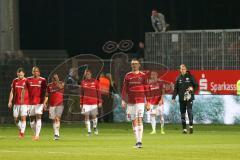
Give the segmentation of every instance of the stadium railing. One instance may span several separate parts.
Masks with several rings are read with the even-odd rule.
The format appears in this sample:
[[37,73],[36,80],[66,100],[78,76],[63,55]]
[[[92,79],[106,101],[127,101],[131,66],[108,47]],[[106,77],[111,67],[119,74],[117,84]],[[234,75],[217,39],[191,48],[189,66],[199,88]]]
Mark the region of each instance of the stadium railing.
[[149,32],[145,34],[145,43],[146,47],[145,52],[145,60],[149,61],[163,64],[171,69],[176,69],[180,64],[185,63],[190,69],[211,70],[222,70],[227,69],[236,70],[240,69],[240,29],[226,29],[224,30],[192,30],[170,31],[162,33]]

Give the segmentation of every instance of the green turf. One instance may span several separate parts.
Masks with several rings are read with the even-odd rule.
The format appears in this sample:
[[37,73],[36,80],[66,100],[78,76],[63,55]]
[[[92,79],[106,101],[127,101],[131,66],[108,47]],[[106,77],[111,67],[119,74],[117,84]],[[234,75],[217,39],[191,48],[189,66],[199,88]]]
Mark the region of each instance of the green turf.
[[39,159],[48,160],[52,159],[57,160],[67,159],[70,160],[89,160],[142,160],[173,160],[175,159],[180,160],[184,159],[195,160],[197,159],[202,160],[240,160],[240,126],[208,125],[195,125],[194,135],[182,135],[180,125],[166,125],[166,135],[156,134],[158,135],[149,135],[150,129],[150,125],[145,125],[142,149],[134,149],[133,145],[135,142],[130,124],[123,123],[107,124],[99,124],[99,135],[97,136],[85,137],[86,133],[83,124],[63,124],[61,130],[61,141],[52,141],[52,129],[50,124],[44,124],[42,130],[40,140],[36,142],[31,140],[31,131],[29,127],[27,129],[25,138],[23,140],[19,140],[16,135],[16,128],[12,125],[4,125],[0,126],[0,160],[35,160]]

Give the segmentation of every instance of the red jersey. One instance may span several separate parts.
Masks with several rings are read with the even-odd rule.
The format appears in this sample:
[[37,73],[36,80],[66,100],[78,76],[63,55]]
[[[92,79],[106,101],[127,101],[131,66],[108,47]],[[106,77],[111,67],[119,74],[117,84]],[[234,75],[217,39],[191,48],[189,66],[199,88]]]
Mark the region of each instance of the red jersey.
[[37,78],[32,77],[28,77],[27,80],[27,84],[29,95],[29,101],[30,105],[42,104],[44,100],[46,89],[47,86],[46,79],[41,77]]
[[149,87],[148,102],[153,105],[158,105],[160,100],[161,100],[161,97],[163,93],[164,85],[163,81],[159,81],[153,82],[149,81]]
[[126,74],[124,79],[122,91],[122,99],[128,103],[133,104],[141,103],[145,103],[145,101],[147,90],[147,83],[146,74],[142,72],[136,73],[130,72]]
[[92,78],[90,79],[86,79],[81,82],[80,93],[80,103],[81,105],[85,104],[88,105],[92,105],[99,104],[101,101],[101,93],[99,89],[99,84],[98,80]]
[[21,79],[17,78],[15,79],[14,79],[11,85],[11,86],[13,89],[14,104],[17,105],[28,105],[29,103],[28,91],[26,85],[26,81],[27,79],[25,78]]
[[[47,92],[49,96],[49,105],[52,106],[58,106],[63,104],[63,97],[64,89],[60,89],[57,85],[56,83],[52,82],[53,83],[48,84],[47,88]],[[62,83],[61,81],[60,83]]]

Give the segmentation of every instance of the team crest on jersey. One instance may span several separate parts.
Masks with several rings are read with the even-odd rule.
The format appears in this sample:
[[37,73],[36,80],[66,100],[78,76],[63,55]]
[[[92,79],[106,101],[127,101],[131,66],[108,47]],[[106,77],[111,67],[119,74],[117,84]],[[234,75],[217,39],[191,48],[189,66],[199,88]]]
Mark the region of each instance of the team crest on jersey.
[[190,82],[190,79],[188,78],[186,78],[186,82]]

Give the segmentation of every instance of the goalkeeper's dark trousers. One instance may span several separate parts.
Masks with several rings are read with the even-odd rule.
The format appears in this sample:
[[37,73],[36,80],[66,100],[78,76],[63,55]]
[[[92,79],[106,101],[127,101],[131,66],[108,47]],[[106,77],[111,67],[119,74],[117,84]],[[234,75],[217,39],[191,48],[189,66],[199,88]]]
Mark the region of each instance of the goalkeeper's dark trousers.
[[179,101],[180,103],[180,109],[181,117],[182,125],[183,129],[186,129],[186,110],[188,115],[189,121],[189,126],[193,126],[193,116],[192,109],[193,101],[191,100],[189,101]]

